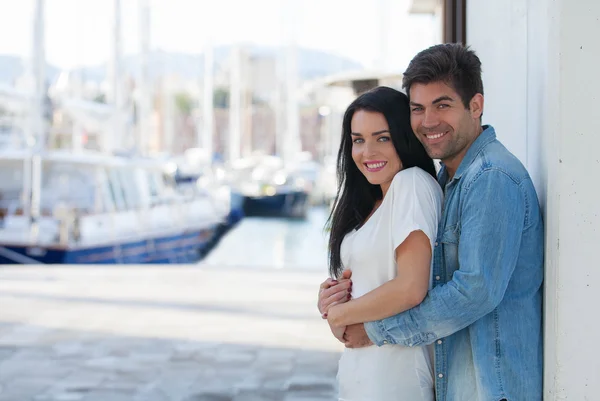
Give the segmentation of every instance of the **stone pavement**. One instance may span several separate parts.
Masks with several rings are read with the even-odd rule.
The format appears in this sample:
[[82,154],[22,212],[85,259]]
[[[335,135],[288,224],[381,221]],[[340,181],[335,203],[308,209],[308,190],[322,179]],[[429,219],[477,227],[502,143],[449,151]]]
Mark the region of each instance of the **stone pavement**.
[[326,401],[335,400],[335,377],[341,345],[330,335],[327,325],[318,316],[315,303],[316,291],[326,273],[295,270],[220,268],[200,266],[24,267],[0,267],[0,401]]

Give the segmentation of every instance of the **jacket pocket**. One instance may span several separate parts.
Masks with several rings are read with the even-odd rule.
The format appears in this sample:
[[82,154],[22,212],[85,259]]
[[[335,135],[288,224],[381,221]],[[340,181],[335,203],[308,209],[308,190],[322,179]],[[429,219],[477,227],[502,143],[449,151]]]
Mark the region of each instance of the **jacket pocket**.
[[446,275],[451,276],[454,271],[458,269],[458,252],[460,233],[460,226],[456,224],[445,229],[441,237],[441,242],[443,249],[443,255],[446,268]]

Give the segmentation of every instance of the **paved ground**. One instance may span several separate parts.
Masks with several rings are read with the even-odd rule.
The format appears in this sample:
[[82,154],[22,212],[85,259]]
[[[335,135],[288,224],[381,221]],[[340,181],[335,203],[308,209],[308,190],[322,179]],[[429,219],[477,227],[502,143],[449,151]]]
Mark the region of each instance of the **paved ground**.
[[334,400],[336,371],[341,345],[332,338],[325,323],[318,317],[315,304],[316,289],[323,276],[322,272],[290,271],[204,267],[86,267],[63,268],[0,267],[0,401],[267,401]]

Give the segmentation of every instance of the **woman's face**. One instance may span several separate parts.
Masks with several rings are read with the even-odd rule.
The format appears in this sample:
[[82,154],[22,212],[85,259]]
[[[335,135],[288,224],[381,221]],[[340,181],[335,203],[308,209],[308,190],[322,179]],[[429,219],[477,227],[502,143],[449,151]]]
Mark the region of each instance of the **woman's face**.
[[353,115],[351,123],[352,157],[356,165],[370,183],[374,185],[380,185],[384,196],[394,177],[402,168],[402,164],[393,144],[391,138],[387,121],[382,113],[363,110],[358,110]]

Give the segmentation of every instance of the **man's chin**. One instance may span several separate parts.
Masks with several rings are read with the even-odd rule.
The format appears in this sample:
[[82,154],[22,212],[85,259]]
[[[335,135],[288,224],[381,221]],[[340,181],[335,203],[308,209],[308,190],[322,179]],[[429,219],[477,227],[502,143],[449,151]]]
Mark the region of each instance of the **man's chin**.
[[444,152],[439,149],[432,149],[428,147],[426,147],[425,150],[429,157],[433,159],[443,159],[447,157],[447,152]]

